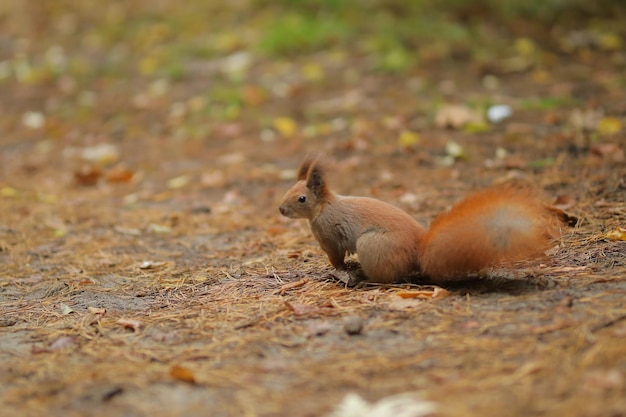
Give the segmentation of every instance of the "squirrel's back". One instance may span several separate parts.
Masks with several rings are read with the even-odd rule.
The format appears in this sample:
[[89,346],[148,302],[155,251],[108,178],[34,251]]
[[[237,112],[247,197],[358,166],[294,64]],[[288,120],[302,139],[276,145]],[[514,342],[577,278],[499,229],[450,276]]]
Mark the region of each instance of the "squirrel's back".
[[466,277],[470,273],[542,256],[551,244],[551,238],[558,234],[559,219],[553,210],[544,205],[532,189],[510,186],[495,187],[475,193],[456,205],[447,213],[441,215],[433,221],[425,237],[420,244],[420,262],[422,273],[437,281]]

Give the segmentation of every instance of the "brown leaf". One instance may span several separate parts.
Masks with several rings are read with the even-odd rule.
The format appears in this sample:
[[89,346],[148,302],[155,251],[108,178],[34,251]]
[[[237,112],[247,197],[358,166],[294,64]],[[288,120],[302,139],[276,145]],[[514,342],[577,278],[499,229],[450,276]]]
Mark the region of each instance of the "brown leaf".
[[107,171],[105,177],[108,183],[117,183],[130,182],[133,178],[134,174],[132,170],[129,169],[119,165],[114,167]]
[[258,106],[264,103],[267,99],[267,95],[265,91],[257,86],[251,85],[247,85],[242,88],[241,95],[243,100],[245,104],[253,106]]
[[285,293],[287,291],[304,286],[305,284],[309,282],[308,278],[303,278],[297,281],[288,283],[281,286],[279,290],[276,291],[276,293],[281,294]]
[[310,314],[316,314],[322,312],[322,309],[319,307],[311,305],[295,302],[286,301],[285,304],[289,310],[291,310],[295,315],[300,316]]
[[138,331],[141,326],[142,325],[140,321],[135,319],[128,319],[122,318],[115,322],[125,328],[130,329],[134,331]]
[[170,370],[170,376],[174,379],[192,384],[196,384],[196,379],[194,373],[189,369],[185,367],[178,365],[173,365]]
[[89,306],[88,309],[89,313],[96,315],[100,315],[104,316],[106,314],[106,310],[105,308],[93,307]]
[[410,298],[429,299],[437,299],[444,298],[450,295],[449,291],[439,287],[435,287],[431,290],[407,291],[400,291],[395,294],[402,298],[406,299]]
[[435,125],[440,128],[446,128],[448,127],[456,129],[460,129],[472,122],[482,122],[482,116],[477,112],[463,105],[443,105],[438,111],[435,117]]
[[615,143],[601,143],[593,146],[590,150],[591,154],[607,160],[611,162],[622,162],[626,159],[626,155],[624,150],[619,144]]
[[74,179],[77,184],[83,186],[91,186],[96,185],[98,181],[102,175],[102,171],[98,166],[90,165],[84,165],[74,172]]
[[266,229],[266,233],[272,236],[280,235],[285,233],[290,230],[289,229],[285,227],[281,226],[271,226]]

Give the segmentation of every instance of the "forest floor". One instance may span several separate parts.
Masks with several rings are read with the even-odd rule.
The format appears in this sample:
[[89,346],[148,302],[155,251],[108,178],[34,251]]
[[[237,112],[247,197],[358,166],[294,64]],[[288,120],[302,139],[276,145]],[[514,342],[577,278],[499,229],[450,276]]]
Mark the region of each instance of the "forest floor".
[[[0,389],[0,407],[7,416],[324,416],[352,392],[371,402],[405,392],[436,404],[436,416],[626,416],[626,254],[626,204],[626,56],[621,21],[607,16],[602,34],[584,20],[576,30],[532,30],[528,36],[511,36],[499,53],[481,61],[482,51],[432,48],[415,63],[407,62],[402,48],[382,60],[339,43],[305,54],[278,58],[246,49],[250,33],[208,32],[192,7],[139,1],[90,8],[88,1],[73,9],[54,2],[7,2],[0,14],[7,31],[0,54]],[[329,174],[334,189],[343,194],[372,196],[401,207],[424,224],[474,190],[512,179],[530,180],[542,190],[546,200],[578,218],[577,226],[564,229],[548,260],[489,278],[446,286],[444,293],[429,285],[369,285],[354,289],[332,279],[329,263],[304,222],[281,217],[277,209],[281,196],[292,184],[299,161],[310,151],[323,151],[335,161]],[[184,47],[205,36],[218,46],[212,55],[186,54]],[[484,116],[495,105],[505,105],[513,113],[499,123]]]

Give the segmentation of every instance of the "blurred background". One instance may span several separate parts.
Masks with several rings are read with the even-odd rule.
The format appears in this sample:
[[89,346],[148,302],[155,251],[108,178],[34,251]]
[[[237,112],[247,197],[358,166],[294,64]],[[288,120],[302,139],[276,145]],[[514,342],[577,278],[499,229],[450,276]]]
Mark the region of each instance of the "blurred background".
[[[239,185],[250,180],[288,180],[303,153],[311,149],[322,150],[341,158],[362,154],[365,162],[370,156],[410,156],[411,164],[445,168],[474,157],[486,163],[537,168],[551,165],[563,148],[575,155],[622,131],[626,106],[622,92],[626,84],[625,67],[626,1],[546,0],[405,1],[385,0],[238,0],[226,3],[214,1],[30,1],[4,0],[0,5],[0,140],[2,176],[19,182],[23,176],[60,163],[63,182],[89,186],[104,182],[120,182],[157,177],[171,164],[170,178],[189,173],[204,187],[221,187],[234,177]],[[528,145],[524,137],[538,143],[558,143],[560,148],[533,154],[518,153]],[[20,184],[6,184],[5,195]],[[473,140],[487,149],[472,149]],[[188,184],[185,176],[173,186]]]

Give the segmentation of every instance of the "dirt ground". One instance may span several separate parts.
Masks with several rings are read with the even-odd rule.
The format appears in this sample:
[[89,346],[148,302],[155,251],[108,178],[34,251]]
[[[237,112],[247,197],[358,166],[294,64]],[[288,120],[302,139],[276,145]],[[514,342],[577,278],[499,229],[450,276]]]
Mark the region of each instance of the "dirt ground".
[[[414,393],[437,404],[436,416],[626,416],[626,243],[618,227],[626,228],[626,52],[589,48],[513,71],[459,60],[439,60],[400,74],[371,71],[362,56],[346,57],[332,51],[278,61],[259,57],[232,89],[239,95],[235,111],[212,93],[231,81],[221,70],[222,58],[183,61],[186,76],[171,82],[137,72],[40,74],[53,42],[63,42],[63,33],[52,29],[51,41],[31,26],[16,34],[43,42],[22,46],[32,59],[32,83],[20,79],[18,45],[5,49],[0,62],[9,62],[13,72],[0,80],[0,406],[3,415],[22,416],[324,416],[351,391],[372,402],[397,393]],[[425,224],[473,190],[514,178],[531,181],[543,190],[546,199],[579,219],[575,227],[565,228],[549,259],[485,279],[445,286],[445,297],[431,298],[431,285],[369,285],[353,290],[330,278],[331,267],[304,222],[282,218],[276,206],[293,181],[298,162],[308,151],[323,151],[335,160],[330,176],[334,189],[343,194],[373,196],[401,207]],[[491,104],[508,104],[514,113],[497,124],[481,116]],[[1,16],[25,21],[30,12],[17,6]],[[75,54],[98,61],[100,55],[88,45]]]

